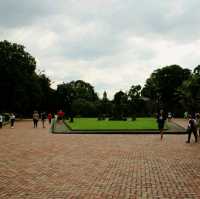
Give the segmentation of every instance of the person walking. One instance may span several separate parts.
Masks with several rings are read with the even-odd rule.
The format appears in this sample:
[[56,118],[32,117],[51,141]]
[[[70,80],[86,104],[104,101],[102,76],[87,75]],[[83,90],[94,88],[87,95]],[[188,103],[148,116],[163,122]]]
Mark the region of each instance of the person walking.
[[3,117],[1,113],[0,115],[0,130],[2,128],[3,124]]
[[158,129],[159,129],[161,137],[161,141],[163,139],[164,127],[165,122],[166,118],[166,117],[163,110],[160,110],[160,111],[157,116]]
[[184,119],[187,119],[188,117],[188,112],[186,112],[188,111],[184,112]]
[[11,113],[10,118],[11,124],[11,128],[14,128],[15,118],[15,117],[14,113]]
[[37,124],[39,119],[39,116],[38,111],[34,111],[33,116],[33,120],[34,128],[37,128]]
[[52,116],[52,114],[50,112],[47,117],[49,122],[49,124],[51,124]]
[[46,117],[46,113],[44,112],[42,112],[41,115],[41,119],[43,128],[45,128],[45,125],[44,125]]
[[172,118],[172,113],[170,112],[168,112],[168,122],[171,122]]
[[197,128],[195,119],[191,117],[193,116],[189,115],[188,116],[188,120],[189,118],[188,123],[187,131],[188,135],[188,141],[187,139],[186,143],[190,143],[191,135],[193,133],[195,138],[195,142],[197,142]]

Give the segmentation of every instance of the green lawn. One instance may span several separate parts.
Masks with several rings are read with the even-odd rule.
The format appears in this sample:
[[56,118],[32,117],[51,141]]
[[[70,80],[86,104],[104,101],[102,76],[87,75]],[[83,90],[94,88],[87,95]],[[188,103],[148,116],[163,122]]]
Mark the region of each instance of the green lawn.
[[75,118],[73,123],[67,122],[71,129],[74,130],[156,130],[158,129],[157,125],[156,120],[155,118],[137,118],[136,121],[126,120],[128,121],[110,121],[106,120],[102,121],[98,121],[97,118]]

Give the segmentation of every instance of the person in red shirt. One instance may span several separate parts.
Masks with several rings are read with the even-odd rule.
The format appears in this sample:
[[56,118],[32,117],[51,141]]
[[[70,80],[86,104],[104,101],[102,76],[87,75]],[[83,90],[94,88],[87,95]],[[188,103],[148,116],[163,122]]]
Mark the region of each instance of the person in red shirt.
[[47,117],[49,122],[49,124],[51,124],[52,116],[52,114],[50,112]]
[[61,110],[57,112],[58,120],[62,120],[65,113]]

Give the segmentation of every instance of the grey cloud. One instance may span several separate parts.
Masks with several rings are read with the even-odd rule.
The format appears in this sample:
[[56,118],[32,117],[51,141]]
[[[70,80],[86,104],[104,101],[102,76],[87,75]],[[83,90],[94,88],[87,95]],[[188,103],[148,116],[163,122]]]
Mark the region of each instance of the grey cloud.
[[[17,1],[13,0],[8,0],[6,1],[0,0],[0,22],[1,26],[12,28],[18,26],[27,26],[36,23],[40,24],[43,19],[47,19],[49,27],[53,29],[53,31],[57,31],[56,25],[51,26],[51,21],[54,17],[59,21],[63,21],[68,20],[74,23],[81,24],[86,24],[93,22],[97,24],[105,24],[101,27],[109,27],[110,31],[110,37],[114,35],[120,35],[124,34],[142,36],[156,38],[160,38],[178,40],[187,40],[198,39],[200,32],[199,22],[200,14],[198,9],[200,5],[200,2],[195,0],[187,1],[189,0],[178,0],[174,2],[173,0],[166,1],[154,0],[143,0],[139,1],[133,0],[128,0],[124,2],[120,0],[110,1],[92,1],[86,0],[82,1],[74,0],[76,1],[68,0],[67,1],[61,0],[56,1],[50,0],[28,0],[30,1],[22,0]],[[61,18],[56,18],[58,15]]]
[[[135,77],[135,81],[144,82],[145,76],[152,72],[152,68],[148,69],[151,65],[164,64],[168,60],[173,56],[170,52],[170,47],[165,47],[169,44],[174,47],[191,43],[195,43],[200,37],[200,29],[199,22],[200,14],[199,10],[200,5],[200,1],[196,0],[170,0],[166,1],[154,0],[128,0],[124,1],[120,0],[48,0],[0,0],[0,40],[6,39],[24,44],[40,61],[43,66],[54,76],[56,80],[70,80],[84,77],[83,72],[87,73],[87,68],[98,69],[95,75],[107,75],[106,67],[110,73],[115,73],[116,77],[112,84],[108,84],[110,77],[98,79],[96,83],[97,89],[101,90],[105,87],[110,89],[119,86],[114,84],[119,81],[123,88],[124,82],[122,81],[130,82],[128,68],[139,71]],[[185,52],[185,57],[190,58],[187,53],[191,55],[194,51],[194,45],[189,52]],[[127,72],[123,74],[120,70],[116,72],[116,68],[126,68]],[[58,64],[64,70],[60,72],[57,69]],[[183,60],[179,51],[180,59],[173,58],[173,60]],[[77,66],[81,67],[74,70],[69,69]],[[186,64],[193,63],[195,62],[188,60]],[[98,78],[92,78],[93,83]],[[139,76],[140,71],[144,74]],[[61,72],[67,74],[62,76]],[[58,74],[53,75],[53,71]],[[195,60],[198,60],[198,54]],[[139,66],[144,68],[138,69]],[[168,54],[171,54],[169,59]],[[81,70],[79,75],[79,69]]]
[[[61,4],[57,4],[57,1],[49,0],[41,0],[43,1],[37,0],[17,0],[19,1],[13,0],[0,0],[0,25],[4,27],[11,28],[25,26],[29,26],[29,25],[34,23],[39,20],[43,17],[47,17],[51,15],[56,15],[59,11],[59,5]],[[62,2],[64,1],[59,1]]]

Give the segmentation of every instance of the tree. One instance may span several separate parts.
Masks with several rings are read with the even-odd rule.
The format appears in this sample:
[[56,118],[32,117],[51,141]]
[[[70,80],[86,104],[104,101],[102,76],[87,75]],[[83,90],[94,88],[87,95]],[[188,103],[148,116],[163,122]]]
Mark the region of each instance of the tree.
[[68,84],[73,88],[75,92],[75,96],[77,99],[80,98],[85,99],[89,101],[93,101],[98,100],[98,97],[96,92],[95,94],[94,87],[90,84],[81,80],[76,80],[78,81],[73,81]]
[[139,98],[141,95],[141,86],[139,85],[135,85],[137,86],[132,85],[128,93],[128,95],[132,101],[133,100],[136,98]]
[[41,74],[37,75],[36,79],[38,84],[39,84],[41,92],[41,97],[40,95],[41,101],[39,109],[40,110],[45,111],[43,110],[56,111],[55,106],[55,90],[54,90],[49,86],[51,86],[51,82],[49,78],[44,75],[46,74],[40,73]]
[[[73,81],[68,83],[64,83],[60,85],[58,85],[56,93],[57,95],[57,106],[62,109],[72,118],[74,114],[78,114],[89,115],[91,112],[91,107],[94,111],[94,107],[95,101],[98,101],[98,97],[94,90],[93,86],[92,86],[88,83],[81,80],[77,80],[79,81]],[[89,106],[85,106],[84,103],[88,105],[89,103],[93,104],[88,110]]]
[[113,112],[113,119],[120,119],[118,120],[124,119],[125,116],[127,116],[128,100],[128,95],[122,91],[118,91],[120,92],[115,93],[113,103],[114,103]]
[[141,86],[139,85],[132,85],[128,93],[129,105],[129,115],[130,113],[133,117],[137,112],[137,114],[141,113],[144,109],[144,106],[143,101],[141,97]]
[[181,104],[184,108],[186,110],[192,112],[197,112],[200,108],[200,74],[198,71],[199,67],[196,67],[194,71],[192,75],[191,75],[189,79],[185,80],[181,86],[177,89],[177,93],[178,99]]
[[78,116],[87,117],[93,117],[97,115],[96,105],[95,102],[88,101],[84,99],[78,98],[80,99],[75,99],[72,104],[72,108],[74,113],[74,115]]
[[191,75],[191,73],[189,69],[184,69],[177,65],[170,65],[172,66],[167,66],[161,69],[158,69],[154,71],[151,75],[149,79],[147,79],[146,83],[142,91],[142,95],[148,97],[152,100],[153,100],[156,105],[157,103],[157,110],[161,106],[165,108],[166,110],[170,111],[177,112],[177,103],[176,94],[177,88],[181,86],[184,81],[188,79]]
[[193,72],[194,74],[199,75],[200,75],[200,65],[199,65],[196,67],[195,68]]
[[110,114],[111,110],[111,105],[109,99],[107,98],[107,94],[105,90],[103,94],[103,99],[101,100],[102,106],[101,107],[101,111],[103,115],[108,116]]
[[[21,45],[15,43],[11,43],[7,41],[1,41],[0,44],[0,89],[3,94],[0,99],[0,107],[1,111],[15,111],[19,113],[23,113],[32,112],[34,108],[39,108],[45,104],[41,102],[46,98],[43,95],[44,91],[46,93],[49,91],[50,84],[50,80],[44,75],[38,76],[35,71],[36,67],[36,63],[35,58],[31,56],[28,52],[25,51],[25,47]],[[44,88],[44,84],[48,84],[45,86]],[[48,86],[48,91],[46,89]]]
[[3,109],[7,111],[9,110],[9,111],[22,108],[20,100],[22,101],[22,99],[25,105],[27,101],[28,101],[25,89],[23,85],[28,83],[27,82],[27,78],[29,75],[32,76],[34,72],[35,68],[35,60],[29,54],[24,51],[24,47],[20,45],[14,44],[12,44],[7,41],[2,41],[4,42],[0,42],[0,61],[1,59],[0,68],[0,79],[1,91],[3,94],[0,100],[1,100],[1,109]]
[[62,84],[57,86],[56,94],[57,102],[57,109],[62,109],[66,112],[68,116],[72,116],[73,115],[72,110],[72,105],[73,101],[75,98],[76,92],[75,94],[75,89],[68,83],[64,83]]

